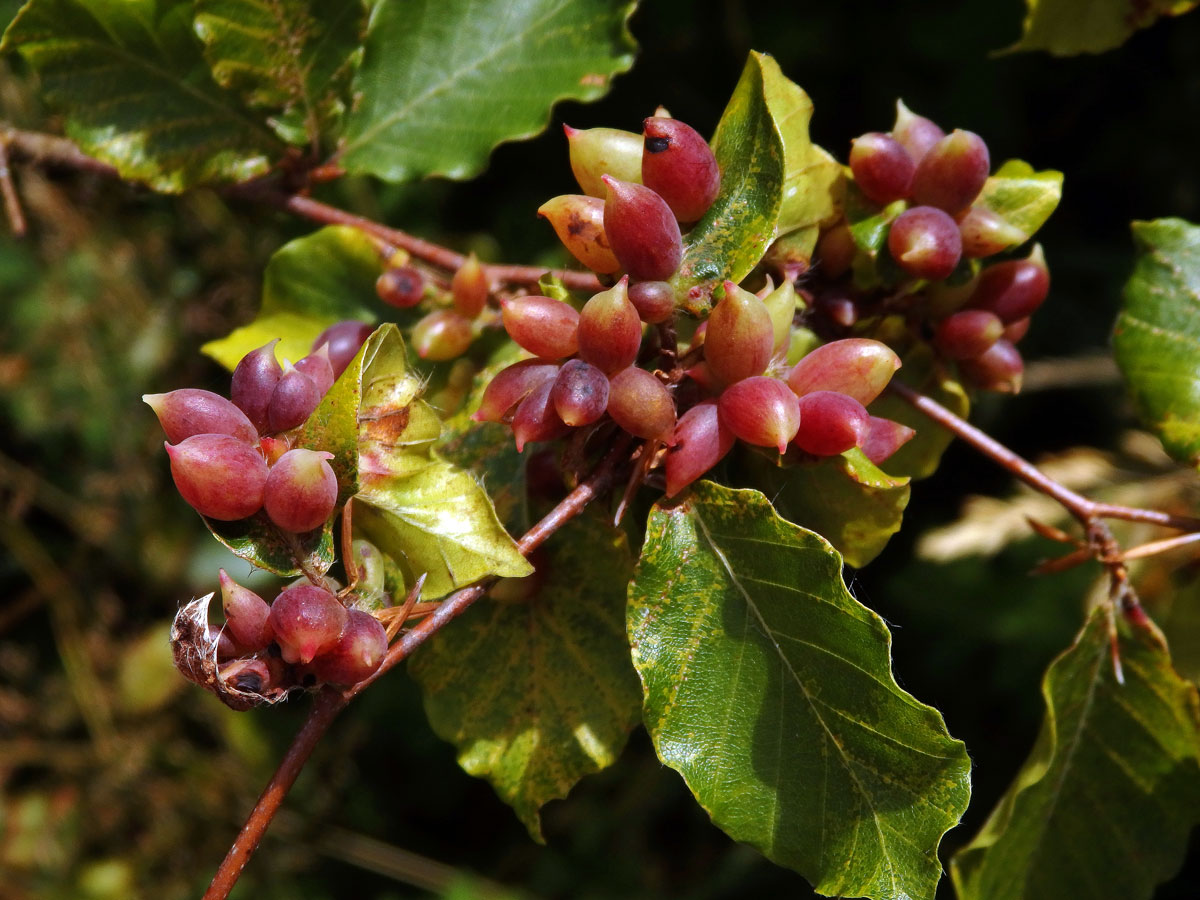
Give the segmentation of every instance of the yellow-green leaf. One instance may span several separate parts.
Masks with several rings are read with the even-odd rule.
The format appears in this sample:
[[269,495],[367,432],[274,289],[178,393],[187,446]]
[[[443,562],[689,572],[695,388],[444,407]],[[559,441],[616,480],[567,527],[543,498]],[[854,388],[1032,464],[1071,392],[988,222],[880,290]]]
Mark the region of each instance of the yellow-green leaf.
[[1197,0],[1026,0],[1027,10],[1021,39],[1006,51],[1043,50],[1059,56],[1104,52],[1120,45],[1136,31],[1152,24],[1160,17],[1180,15],[1195,8]]
[[1030,237],[1037,232],[1057,207],[1062,197],[1063,173],[1053,170],[1035,171],[1032,166],[1021,160],[1009,160],[988,178],[976,204],[985,206]]
[[889,476],[868,460],[859,449],[838,456],[794,465],[780,465],[757,452],[744,454],[749,484],[770,497],[779,514],[791,522],[815,532],[830,542],[851,566],[862,567],[875,558],[901,526],[910,493],[909,478]]
[[194,26],[213,76],[220,85],[237,93],[253,108],[271,112],[271,124],[282,139],[298,145],[319,144],[320,137],[331,133],[348,105],[350,80],[360,55],[360,43],[365,25],[366,7],[358,0],[196,0]]
[[236,329],[225,337],[205,344],[202,351],[232,371],[246,353],[276,338],[282,339],[276,349],[277,356],[296,361],[309,353],[314,339],[329,325],[347,319],[376,322],[381,305],[374,290],[375,281],[384,267],[374,243],[361,230],[347,226],[329,226],[285,244],[271,257],[264,276],[263,297],[258,316],[249,325]]
[[704,217],[691,230],[685,240],[683,261],[672,281],[683,309],[697,316],[711,307],[713,291],[726,279],[738,282],[754,268],[773,240],[782,202],[784,171],[784,143],[766,100],[766,67],[777,65],[768,57],[752,51],[711,143],[721,171],[721,191]]
[[782,139],[784,152],[784,174],[781,205],[776,226],[776,235],[782,235],[798,229],[819,226],[836,218],[840,210],[845,187],[845,179],[841,165],[826,151],[813,143],[809,134],[809,127],[813,112],[812,100],[802,88],[785,77],[773,57],[762,55],[761,60],[764,96],[769,110]]

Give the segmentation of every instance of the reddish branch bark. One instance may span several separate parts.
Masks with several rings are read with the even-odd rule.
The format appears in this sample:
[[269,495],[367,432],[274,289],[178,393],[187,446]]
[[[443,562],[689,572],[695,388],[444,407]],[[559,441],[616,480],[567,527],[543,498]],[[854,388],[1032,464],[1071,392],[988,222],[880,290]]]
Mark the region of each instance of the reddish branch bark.
[[1174,515],[1160,511],[1129,507],[1091,500],[1071,490],[1043,473],[1027,461],[985,433],[932,399],[897,380],[893,380],[888,389],[904,399],[929,418],[999,464],[1020,480],[1057,501],[1073,516],[1086,526],[1099,519],[1110,518],[1157,525],[1185,531],[1200,531],[1200,519]]
[[[406,251],[421,260],[451,272],[457,270],[465,259],[463,255],[442,246],[353,214],[303,195],[271,192],[260,195],[266,202],[305,218],[325,224],[349,225]],[[605,287],[593,273],[568,270],[553,270],[531,266],[484,264],[489,280],[509,284],[532,285],[548,273],[560,279],[571,290],[600,291]]]
[[[230,196],[264,203],[318,223],[349,225],[406,251],[419,259],[450,272],[457,270],[464,260],[464,256],[448,248],[300,194],[286,192],[264,180],[231,187],[225,192]],[[46,166],[68,168],[119,178],[115,168],[85,154],[66,138],[14,129],[0,122],[0,142],[14,159]],[[490,280],[506,284],[532,285],[548,273],[560,279],[571,290],[599,291],[605,287],[593,273],[570,270],[552,270],[542,267],[497,264],[484,266]]]

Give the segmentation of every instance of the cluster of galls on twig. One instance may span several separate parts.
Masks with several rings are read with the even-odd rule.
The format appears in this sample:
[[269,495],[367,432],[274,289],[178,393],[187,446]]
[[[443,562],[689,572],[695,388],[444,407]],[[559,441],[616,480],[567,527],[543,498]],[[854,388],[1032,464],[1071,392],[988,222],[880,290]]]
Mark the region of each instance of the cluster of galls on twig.
[[[339,488],[329,452],[291,446],[295,429],[306,421],[355,355],[371,329],[359,323],[340,323],[318,337],[315,350],[294,365],[275,360],[274,341],[246,355],[232,373],[231,400],[204,390],[186,389],[143,397],[156,413],[167,436],[172,475],[181,496],[202,515],[221,522],[239,521],[261,514],[286,537],[302,535],[324,527],[336,511]],[[185,606],[176,619],[172,639],[177,665],[186,676],[210,689],[230,705],[241,710],[262,702],[277,702],[293,689],[325,683],[352,685],[376,672],[386,652],[389,638],[382,624],[369,612],[348,607],[324,578],[319,584],[304,580],[281,591],[272,604],[231,580],[224,571],[220,573],[225,622],[219,629],[208,623],[209,596]],[[357,593],[343,591],[352,602]]]
[[[1028,331],[1031,316],[1049,294],[1049,273],[1040,249],[1036,246],[1027,259],[1007,260],[975,271],[959,263],[990,257],[1025,242],[1030,236],[979,201],[990,171],[990,157],[985,141],[971,131],[955,130],[948,135],[932,120],[915,114],[898,101],[896,122],[891,133],[869,132],[852,141],[849,163],[855,186],[868,202],[882,209],[902,201],[907,207],[889,222],[886,245],[889,256],[903,273],[919,281],[914,291],[903,290],[882,312],[905,312],[944,359],[954,361],[968,383],[980,389],[1009,392],[1019,391],[1024,363],[1016,345]],[[849,224],[842,221],[823,232],[816,253],[822,276],[833,281],[816,296],[817,308],[834,328],[851,329],[862,319],[881,313],[877,296],[853,290],[852,279],[839,280],[853,269],[858,252]]]
[[860,446],[874,461],[882,461],[913,435],[910,428],[869,415],[864,407],[885,387],[900,361],[886,345],[867,339],[838,340],[803,358],[788,359],[799,296],[790,281],[752,293],[726,280],[723,297],[692,334],[690,346],[679,358],[661,343],[676,318],[677,290],[671,281],[683,259],[683,229],[702,219],[720,192],[720,170],[708,144],[687,124],[662,116],[645,119],[643,135],[606,128],[567,131],[572,169],[585,194],[556,197],[540,208],[572,255],[602,276],[622,275],[614,287],[593,295],[580,310],[563,301],[543,296],[524,296],[502,302],[502,322],[511,339],[534,356],[497,373],[487,387],[474,419],[510,423],[519,449],[529,442],[555,440],[575,429],[610,421],[626,432],[666,450],[661,456],[668,494],[674,495],[719,463],[736,441],[814,456],[832,456]]

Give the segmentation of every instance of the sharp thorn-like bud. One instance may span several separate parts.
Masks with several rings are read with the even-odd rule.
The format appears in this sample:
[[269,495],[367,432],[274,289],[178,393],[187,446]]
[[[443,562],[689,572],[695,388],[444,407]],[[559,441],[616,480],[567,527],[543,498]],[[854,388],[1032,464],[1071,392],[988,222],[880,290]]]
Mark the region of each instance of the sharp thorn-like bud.
[[1003,336],[1005,325],[998,316],[988,310],[975,309],[956,312],[940,322],[934,332],[933,344],[944,357],[956,360],[970,359],[981,355]]
[[916,432],[912,428],[885,418],[870,416],[868,424],[867,433],[860,446],[862,451],[873,464],[879,465],[891,456],[902,446],[914,437]]
[[222,568],[219,573],[223,607],[226,620],[226,627],[238,644],[251,653],[265,649],[274,637],[269,624],[270,605],[256,593],[235,583]]
[[762,374],[770,361],[773,352],[775,333],[771,315],[763,301],[729,280],[724,283],[725,295],[710,311],[704,341],[704,353],[710,369],[716,377],[726,384],[732,384],[744,378]]
[[585,194],[600,198],[606,197],[606,189],[601,179],[605,175],[610,175],[623,181],[636,183],[641,181],[642,136],[632,132],[609,128],[596,128],[580,130],[563,125],[568,140],[570,164],[578,184]]
[[859,316],[858,306],[853,297],[836,285],[817,296],[815,300],[815,308],[833,324],[843,329],[849,329],[857,323]]
[[649,324],[657,324],[667,321],[673,317],[675,310],[675,293],[669,282],[661,281],[642,281],[628,286],[628,298],[635,307],[641,320]]
[[378,296],[384,303],[397,308],[409,308],[417,306],[424,299],[426,283],[425,278],[419,270],[410,265],[389,266],[377,279],[375,287]]
[[569,428],[558,415],[550,398],[550,394],[554,384],[554,380],[548,380],[533,390],[517,407],[512,420],[512,428],[518,452],[522,452],[526,444],[533,442],[554,440],[563,436],[569,432]]
[[587,425],[599,420],[605,414],[609,401],[610,385],[608,377],[598,368],[582,360],[574,359],[564,364],[556,377],[550,396],[556,412],[565,424],[574,427]]
[[713,152],[702,136],[687,124],[675,119],[656,116],[645,119],[643,151],[641,162],[642,183],[662,197],[680,222],[689,223],[699,220],[710,207],[720,191],[720,172]]
[[175,445],[166,444],[173,479],[183,499],[203,515],[216,520],[231,521],[242,519],[254,514],[261,508],[268,468],[261,454],[252,445],[231,436],[218,434],[201,434],[192,436]]
[[868,435],[870,417],[863,405],[851,397],[834,391],[816,391],[799,398],[800,414],[800,426],[793,440],[794,444],[804,451],[817,456],[830,456],[837,455],[860,445]]
[[1027,334],[1031,324],[1031,319],[1027,317],[1015,321],[1005,326],[1002,338],[1013,344],[1019,343]]
[[169,393],[143,394],[142,399],[156,414],[169,442],[176,443],[197,434],[227,434],[252,444],[259,440],[258,431],[243,411],[230,401],[214,393],[198,389],[180,389]]
[[913,160],[919,164],[930,148],[945,136],[944,131],[930,119],[913,113],[899,98],[896,104],[896,118],[891,134],[907,151]]
[[765,376],[754,376],[739,381],[724,390],[718,401],[718,409],[722,422],[740,439],[755,446],[775,447],[783,454],[801,426],[800,401],[784,382]]
[[717,403],[713,401],[705,401],[694,406],[680,417],[675,430],[675,445],[665,458],[666,489],[667,495],[672,497],[706,473],[727,454],[735,442],[735,436],[720,420]]
[[1028,317],[1046,300],[1050,285],[1049,272],[1045,265],[1032,256],[1023,260],[1009,260],[986,267],[981,273],[969,303],[970,307],[992,311],[1007,325]]
[[453,310],[439,310],[426,315],[414,325],[411,334],[411,342],[419,357],[434,362],[443,362],[458,358],[467,351],[474,338],[472,321]]
[[848,224],[842,221],[821,233],[816,249],[816,260],[822,274],[830,279],[837,279],[847,272],[853,263],[857,248]]
[[514,407],[545,382],[552,381],[560,370],[557,363],[543,359],[531,359],[517,362],[496,374],[486,386],[480,406],[471,417],[474,421],[500,422]]
[[330,650],[335,646],[348,621],[347,610],[331,591],[309,583],[301,583],[282,591],[272,604],[269,621],[284,660],[289,663],[307,665],[317,656]]
[[636,308],[628,298],[628,279],[626,275],[612,288],[594,295],[584,306],[579,315],[578,338],[579,355],[585,360],[610,375],[629,367],[636,361],[642,338],[642,324]]
[[526,295],[502,302],[502,323],[509,336],[520,346],[539,357],[558,360],[577,353],[580,315],[573,307],[562,301],[538,295]]
[[295,368],[307,375],[313,380],[322,396],[331,388],[335,381],[335,377],[327,345],[323,345],[316,350],[301,359],[295,364]]
[[1019,392],[1022,384],[1024,365],[1020,351],[1007,340],[1000,339],[981,355],[972,359],[960,361],[959,367],[964,377],[974,386],[980,389],[1015,394]]
[[371,325],[353,320],[346,320],[334,324],[324,330],[314,341],[312,349],[317,349],[323,345],[327,345],[335,379],[343,373],[375,328]]
[[939,208],[953,215],[967,209],[979,195],[987,179],[990,168],[989,153],[985,142],[975,133],[957,129],[931,147],[918,164],[912,182],[912,196],[915,203]]
[[621,265],[612,249],[604,229],[604,198],[577,194],[555,196],[541,205],[537,211],[539,216],[548,220],[566,249],[581,263],[598,274],[612,274],[620,270]]
[[902,365],[899,356],[888,346],[878,341],[862,338],[847,338],[817,347],[796,363],[786,378],[789,386],[798,397],[817,391],[835,391],[851,397],[865,406],[875,400],[891,380],[893,374]]
[[631,278],[641,281],[667,280],[676,272],[682,260],[682,237],[677,220],[666,202],[654,191],[639,184],[620,180],[607,175],[602,179],[608,188],[604,217],[604,228],[613,252]]
[[936,206],[912,206],[891,223],[887,241],[889,251],[899,266],[912,276],[933,281],[944,279],[953,272],[962,255],[961,235],[957,224],[949,214]]
[[322,396],[320,389],[312,378],[289,363],[285,363],[283,372],[271,396],[267,411],[269,432],[275,434],[292,429],[304,423],[318,406]]
[[347,623],[334,646],[315,658],[312,664],[313,673],[319,681],[342,685],[353,685],[367,678],[378,670],[387,652],[388,642],[385,629],[375,617],[363,610],[347,610]]
[[676,422],[676,413],[674,401],[670,393],[659,379],[646,370],[632,366],[612,376],[608,404],[608,414],[623,429],[634,436],[661,441],[671,444],[675,441],[673,435]]
[[326,522],[334,511],[338,495],[338,481],[328,460],[334,458],[332,453],[298,448],[286,452],[270,469],[264,489],[264,506],[271,521],[286,532],[301,533],[318,528]]
[[1013,225],[985,206],[975,205],[958,219],[962,241],[963,255],[969,258],[981,258],[993,255],[1022,243],[1030,237],[1027,233]]
[[468,319],[475,319],[485,308],[490,291],[486,272],[475,254],[471,253],[453,275],[450,286],[455,309],[459,314]]
[[870,132],[853,139],[849,159],[849,164],[856,184],[864,196],[873,203],[883,206],[909,196],[917,164],[902,144],[890,135],[877,132]]
[[236,366],[231,377],[231,401],[242,410],[260,433],[267,433],[270,429],[267,412],[271,398],[282,373],[282,369],[275,356],[275,347],[279,339],[275,339],[245,355]]

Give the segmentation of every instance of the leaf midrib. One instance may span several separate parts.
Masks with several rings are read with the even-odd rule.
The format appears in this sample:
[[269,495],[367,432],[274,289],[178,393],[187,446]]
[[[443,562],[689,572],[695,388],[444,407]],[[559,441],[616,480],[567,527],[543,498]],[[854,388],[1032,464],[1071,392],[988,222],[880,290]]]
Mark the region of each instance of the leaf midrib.
[[[414,109],[418,108],[432,97],[446,90],[453,84],[521,41],[523,37],[545,21],[560,13],[564,6],[560,2],[546,12],[543,16],[533,21],[524,32],[511,35],[508,40],[495,45],[490,53],[455,71],[442,80],[430,86],[421,94],[411,99],[402,107],[383,117],[373,125],[359,134],[353,142],[348,142],[341,155],[351,154],[358,147],[371,141],[381,132],[391,127],[404,118]],[[506,11],[511,11],[511,7],[505,6]]]
[[[818,709],[812,696],[775,639],[773,630],[766,622],[760,611],[737,577],[728,559],[713,537],[698,508],[693,507],[692,514],[706,541],[728,575],[731,582],[742,596],[748,608],[752,611],[783,665],[803,695],[814,717],[822,727],[829,741],[836,749],[845,770],[872,816],[872,820],[884,858],[891,864],[892,858],[880,821],[879,814],[865,788],[859,779],[848,756]],[[897,888],[895,865],[889,865],[887,871],[893,895]]]

